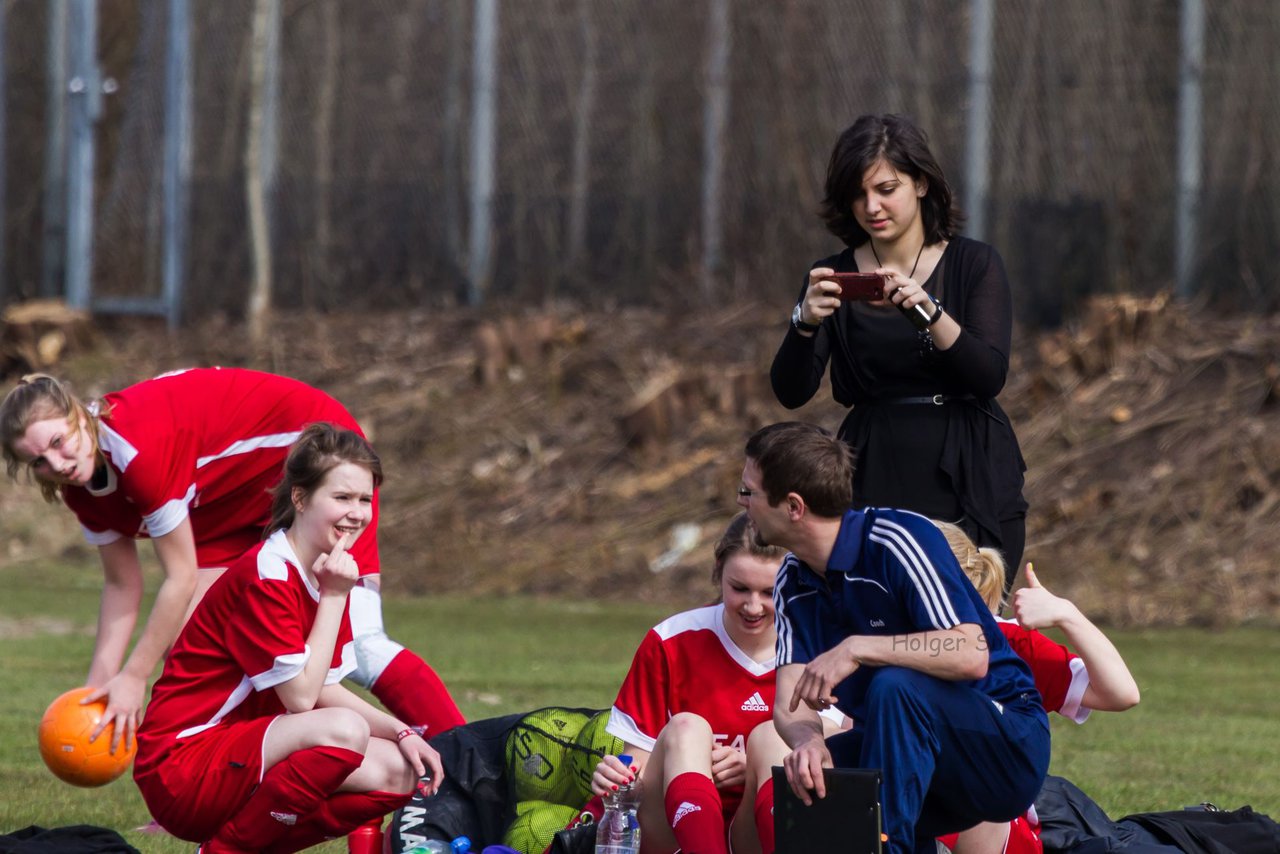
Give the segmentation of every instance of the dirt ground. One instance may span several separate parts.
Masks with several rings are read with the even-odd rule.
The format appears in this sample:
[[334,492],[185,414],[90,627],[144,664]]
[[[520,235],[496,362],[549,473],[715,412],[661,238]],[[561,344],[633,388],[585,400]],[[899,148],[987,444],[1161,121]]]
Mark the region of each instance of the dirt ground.
[[[711,543],[733,511],[744,438],[758,426],[788,417],[836,427],[844,414],[825,388],[803,409],[789,413],[773,400],[766,373],[786,320],[772,306],[744,305],[718,313],[626,309],[586,312],[571,308],[498,318],[455,309],[277,319],[264,349],[254,353],[243,325],[216,318],[172,336],[151,320],[101,320],[83,340],[73,336],[51,372],[69,378],[88,397],[179,366],[242,365],[292,375],[330,391],[358,415],[380,450],[387,474],[380,532],[387,586],[405,592],[530,593],[687,603],[707,599]],[[1031,505],[1027,551],[1046,587],[1073,597],[1087,612],[1111,624],[1231,624],[1280,618],[1280,318],[1212,318],[1160,300],[1101,299],[1069,330],[1018,337],[1008,383],[1000,399],[1014,421],[1028,465],[1026,495]],[[44,508],[34,488],[0,485],[1,563],[49,553],[89,557],[69,514]],[[6,389],[25,365],[10,353]]]

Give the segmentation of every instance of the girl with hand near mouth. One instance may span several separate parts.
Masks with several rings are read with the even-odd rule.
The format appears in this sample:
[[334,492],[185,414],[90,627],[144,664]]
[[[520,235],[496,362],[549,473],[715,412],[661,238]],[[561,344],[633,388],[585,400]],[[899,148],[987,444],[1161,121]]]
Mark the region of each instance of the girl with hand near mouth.
[[234,562],[198,605],[170,652],[139,732],[134,777],[157,823],[177,837],[202,844],[202,852],[296,851],[346,833],[409,802],[420,777],[429,776],[423,790],[434,793],[444,777],[438,754],[407,724],[375,708],[339,684],[356,665],[348,598],[360,575],[353,548],[372,526],[374,492],[383,477],[379,460],[365,440],[355,432],[321,422],[307,428],[288,454],[284,478],[274,490],[268,538]]

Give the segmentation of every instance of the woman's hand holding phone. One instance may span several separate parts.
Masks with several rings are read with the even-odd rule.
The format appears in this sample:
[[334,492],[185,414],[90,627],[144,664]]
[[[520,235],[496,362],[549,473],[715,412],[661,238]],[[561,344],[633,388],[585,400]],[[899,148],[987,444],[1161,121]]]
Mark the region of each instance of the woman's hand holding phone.
[[837,272],[831,268],[820,267],[810,270],[810,285],[801,304],[802,320],[807,323],[819,324],[844,302],[860,301],[877,302],[887,298],[885,292],[888,279],[883,273]]
[[841,286],[831,278],[835,272],[832,268],[821,267],[812,269],[809,273],[810,284],[800,304],[802,322],[819,325],[828,317],[831,316],[841,303],[838,295]]

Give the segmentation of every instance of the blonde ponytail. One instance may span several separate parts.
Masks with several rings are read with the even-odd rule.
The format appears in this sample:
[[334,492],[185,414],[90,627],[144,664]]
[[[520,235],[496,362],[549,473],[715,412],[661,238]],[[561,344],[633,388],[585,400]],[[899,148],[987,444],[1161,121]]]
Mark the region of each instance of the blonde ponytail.
[[999,551],[990,547],[978,548],[963,530],[954,524],[935,520],[935,525],[941,530],[961,567],[991,611],[996,614],[1001,608],[1005,575],[1005,563]]

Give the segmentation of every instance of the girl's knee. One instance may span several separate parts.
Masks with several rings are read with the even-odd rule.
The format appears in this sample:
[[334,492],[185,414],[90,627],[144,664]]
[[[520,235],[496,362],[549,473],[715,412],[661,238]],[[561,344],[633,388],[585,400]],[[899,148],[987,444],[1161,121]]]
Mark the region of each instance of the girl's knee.
[[315,739],[315,746],[329,746],[345,748],[362,754],[366,752],[370,739],[370,728],[368,722],[355,711],[341,708],[327,708],[309,712],[314,718],[308,721],[310,731]]
[[761,780],[770,775],[773,765],[780,765],[790,750],[777,731],[772,721],[766,721],[754,727],[748,736],[746,746],[747,765],[753,769],[757,778]]
[[371,741],[371,749],[366,757],[367,761],[372,760],[374,772],[381,778],[381,783],[374,785],[375,790],[397,793],[408,793],[414,790],[419,777],[409,761],[400,751],[396,743],[383,739]]
[[785,743],[778,733],[772,720],[767,720],[754,727],[749,734],[747,740],[747,754],[777,747],[785,747]]
[[687,712],[681,712],[673,716],[664,727],[660,736],[669,747],[682,746],[706,746],[708,750],[714,742],[714,734],[710,725],[704,718],[696,714]]

